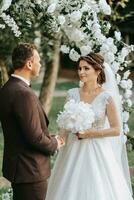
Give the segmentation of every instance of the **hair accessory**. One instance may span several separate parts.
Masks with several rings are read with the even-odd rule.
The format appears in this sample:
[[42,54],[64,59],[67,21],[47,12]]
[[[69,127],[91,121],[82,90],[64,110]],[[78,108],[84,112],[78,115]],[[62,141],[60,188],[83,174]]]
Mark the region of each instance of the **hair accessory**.
[[100,64],[93,58],[89,55],[85,56],[81,56],[84,58],[88,58],[93,62],[98,65],[103,69],[104,67],[103,68],[101,64]]

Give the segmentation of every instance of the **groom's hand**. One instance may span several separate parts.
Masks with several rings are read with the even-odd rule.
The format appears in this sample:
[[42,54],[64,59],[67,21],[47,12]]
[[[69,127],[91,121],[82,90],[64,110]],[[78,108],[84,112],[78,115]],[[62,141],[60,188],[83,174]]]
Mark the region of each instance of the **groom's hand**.
[[65,145],[65,140],[62,136],[58,135],[55,136],[55,137],[57,141],[58,145],[57,149],[59,150],[59,149]]

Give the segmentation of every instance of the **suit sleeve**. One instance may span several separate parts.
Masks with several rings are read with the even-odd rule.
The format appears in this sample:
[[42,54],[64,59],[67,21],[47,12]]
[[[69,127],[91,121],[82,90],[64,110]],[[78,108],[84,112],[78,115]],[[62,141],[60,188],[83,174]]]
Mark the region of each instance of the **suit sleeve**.
[[21,133],[28,144],[32,147],[40,151],[46,155],[50,155],[54,153],[57,148],[57,140],[53,137],[49,136],[45,133],[49,132],[46,126],[46,130],[42,130],[40,120],[38,105],[37,101],[34,96],[29,92],[19,92],[16,96],[14,103],[13,109],[16,119],[17,120],[22,131],[21,132]]

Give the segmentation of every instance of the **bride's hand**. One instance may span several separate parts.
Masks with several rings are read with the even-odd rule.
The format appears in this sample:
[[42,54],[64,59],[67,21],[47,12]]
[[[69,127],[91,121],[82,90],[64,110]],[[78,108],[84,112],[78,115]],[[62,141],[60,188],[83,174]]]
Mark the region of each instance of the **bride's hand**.
[[92,138],[93,134],[92,136],[92,129],[87,129],[89,130],[78,132],[77,135],[78,139],[81,139]]

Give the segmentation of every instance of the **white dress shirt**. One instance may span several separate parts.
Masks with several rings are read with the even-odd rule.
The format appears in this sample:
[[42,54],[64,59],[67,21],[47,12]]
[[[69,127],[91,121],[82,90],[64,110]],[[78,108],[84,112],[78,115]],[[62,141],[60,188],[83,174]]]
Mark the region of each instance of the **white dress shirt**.
[[12,74],[11,76],[19,79],[23,81],[29,86],[30,86],[30,81],[29,81],[23,77],[15,74]]

